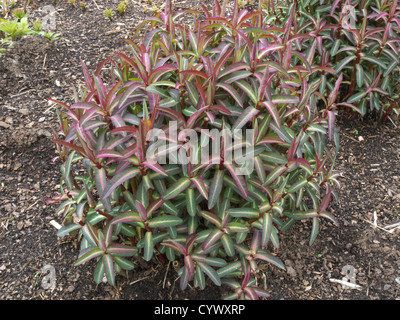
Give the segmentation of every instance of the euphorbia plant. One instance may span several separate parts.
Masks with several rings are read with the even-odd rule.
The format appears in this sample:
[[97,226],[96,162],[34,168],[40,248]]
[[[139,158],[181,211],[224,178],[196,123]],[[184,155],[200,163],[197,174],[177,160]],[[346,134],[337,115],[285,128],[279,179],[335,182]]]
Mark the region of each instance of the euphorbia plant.
[[[75,234],[80,242],[81,251],[76,265],[96,258],[95,279],[98,284],[105,275],[110,284],[115,284],[115,272],[121,269],[132,269],[134,265],[129,257],[139,255],[150,261],[155,254],[165,254],[168,260],[182,259],[183,265],[179,272],[181,289],[185,289],[192,280],[195,287],[204,289],[208,277],[216,285],[227,284],[236,291],[228,298],[255,299],[268,296],[264,289],[255,287],[254,281],[260,264],[266,262],[284,270],[284,265],[272,250],[279,248],[279,233],[287,229],[298,220],[306,219],[312,222],[310,245],[315,241],[321,218],[327,218],[337,225],[336,220],[327,210],[332,194],[336,195],[338,173],[334,169],[337,146],[337,133],[335,127],[336,99],[341,81],[341,76],[327,96],[319,93],[320,80],[312,80],[316,74],[335,71],[325,65],[318,65],[309,57],[294,48],[297,37],[290,34],[291,27],[278,28],[265,25],[262,11],[239,10],[235,4],[232,16],[226,16],[226,0],[220,5],[216,0],[212,13],[203,7],[205,20],[196,20],[193,27],[178,24],[182,15],[202,13],[191,10],[173,12],[169,0],[163,13],[157,13],[139,25],[138,31],[147,25],[151,27],[140,44],[127,39],[132,49],[132,56],[119,53],[120,61],[106,60],[91,74],[83,63],[86,86],[85,91],[70,105],[57,101],[65,110],[58,114],[61,126],[54,139],[62,162],[62,193],[47,202],[63,201],[57,210],[64,223],[58,235]],[[100,75],[105,62],[111,65],[110,83],[105,83]],[[84,166],[87,174],[74,175],[76,166]],[[327,139],[336,140],[331,150],[326,147]]]
[[304,38],[296,42],[297,47],[308,51],[308,56],[318,54],[323,65],[329,63],[336,71],[336,77],[328,77],[324,74],[320,90],[322,94],[325,87],[333,87],[338,75],[343,74],[343,81],[340,90],[339,101],[355,104],[363,114],[375,110],[385,113],[384,120],[400,101],[399,94],[400,81],[398,81],[400,69],[399,65],[400,17],[400,7],[398,1],[385,0],[379,1],[359,0],[327,0],[305,1],[301,0],[291,1],[280,0],[264,4],[264,10],[267,14],[266,21],[274,21],[276,26],[284,26],[294,12],[295,25],[292,31],[295,34],[311,35],[310,39]]

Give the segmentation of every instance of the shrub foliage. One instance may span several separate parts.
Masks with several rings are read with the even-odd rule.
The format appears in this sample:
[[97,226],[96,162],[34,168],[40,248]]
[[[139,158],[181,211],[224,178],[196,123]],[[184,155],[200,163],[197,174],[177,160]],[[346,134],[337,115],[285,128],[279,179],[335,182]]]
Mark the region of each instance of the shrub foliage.
[[[343,106],[358,110],[353,104],[336,102],[344,76],[329,65],[327,54],[318,54],[321,42],[307,31],[320,21],[305,15],[304,25],[300,31],[296,10],[290,8],[287,19],[275,24],[268,20],[261,4],[253,12],[235,6],[232,13],[228,15],[225,1],[220,5],[216,0],[211,13],[203,6],[203,13],[193,10],[173,11],[169,0],[163,13],[157,13],[139,25],[136,35],[146,26],[148,31],[139,43],[127,39],[133,53],[128,56],[118,52],[119,60],[104,60],[92,74],[82,62],[86,86],[71,105],[56,101],[64,110],[58,113],[60,127],[54,138],[61,162],[62,183],[61,192],[47,203],[61,202],[56,212],[64,220],[58,236],[73,235],[80,241],[80,252],[75,266],[95,259],[94,279],[99,284],[105,276],[110,285],[115,285],[115,275],[122,269],[130,270],[134,268],[132,257],[140,256],[148,261],[163,254],[169,261],[180,260],[183,266],[179,271],[181,289],[185,289],[189,283],[202,290],[210,280],[216,285],[226,284],[234,290],[228,299],[256,299],[269,296],[265,290],[254,285],[259,266],[266,263],[284,270],[284,265],[274,252],[279,246],[279,235],[299,220],[310,220],[310,245],[318,234],[320,220],[325,218],[338,225],[337,220],[327,211],[332,195],[336,197],[340,184],[334,167],[338,146],[338,136],[334,121],[338,107]],[[180,19],[189,15],[204,16],[191,26],[180,24]],[[110,75],[101,73],[105,64],[110,66]]]
[[[399,63],[400,19],[400,8],[398,0],[383,0],[379,1],[361,0],[297,0],[293,1],[279,0],[277,1],[264,1],[263,9],[266,13],[266,22],[275,26],[285,27],[292,19],[297,21],[293,25],[292,32],[296,34],[307,35],[307,38],[302,38],[296,42],[296,47],[305,53],[310,60],[316,59],[317,63],[330,64],[337,72],[337,76],[343,74],[343,80],[340,92],[339,100],[354,104],[358,107],[363,115],[370,111],[377,111],[384,116],[384,121],[393,109],[397,107],[400,101],[399,91],[400,85],[399,77],[400,73]],[[326,88],[333,88],[336,78],[328,78],[323,75],[323,82],[319,90],[323,95]]]

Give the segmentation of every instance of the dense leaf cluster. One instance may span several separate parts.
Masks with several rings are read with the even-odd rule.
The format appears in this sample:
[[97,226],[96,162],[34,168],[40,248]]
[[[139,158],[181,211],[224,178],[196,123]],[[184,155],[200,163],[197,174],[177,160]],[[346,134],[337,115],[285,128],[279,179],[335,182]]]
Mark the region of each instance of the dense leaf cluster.
[[[59,231],[58,236],[77,235],[81,250],[75,266],[95,258],[94,279],[99,284],[105,277],[111,285],[115,285],[115,275],[119,270],[135,268],[131,256],[139,255],[146,260],[161,254],[171,261],[179,259],[183,265],[179,272],[181,289],[193,281],[194,286],[203,289],[209,279],[217,285],[225,284],[234,289],[230,299],[255,299],[268,296],[267,292],[255,285],[259,267],[266,262],[283,269],[284,265],[272,251],[279,246],[279,234],[299,220],[306,219],[312,224],[310,244],[316,239],[321,218],[326,218],[336,224],[336,220],[327,210],[330,200],[340,186],[334,166],[338,145],[335,118],[339,104],[335,102],[343,79],[328,63],[304,43],[310,40],[309,34],[293,32],[297,25],[293,10],[283,27],[271,24],[261,6],[253,12],[236,7],[228,16],[225,0],[221,6],[216,0],[212,11],[198,12],[194,10],[173,11],[169,0],[163,13],[157,13],[140,24],[137,33],[145,26],[150,27],[140,44],[127,39],[133,51],[130,56],[119,53],[119,62],[107,58],[92,74],[82,62],[86,86],[71,105],[56,101],[64,110],[58,113],[60,128],[54,138],[62,165],[61,193],[47,203],[61,202],[56,212],[65,224]],[[205,15],[190,27],[179,23],[180,18],[189,15]],[[100,76],[105,63],[109,66],[110,76]]]
[[[400,53],[400,8],[398,0],[382,0],[378,1],[362,0],[298,0],[292,1],[279,0],[264,2],[263,9],[266,13],[266,23],[276,26],[284,27],[288,24],[292,25],[292,34],[301,36],[295,46],[306,55],[308,60],[327,65],[331,65],[339,75],[343,74],[343,81],[340,92],[339,100],[356,105],[364,115],[369,111],[378,111],[383,115],[385,120],[393,109],[397,107],[400,101],[399,89],[400,85],[399,77],[400,73],[399,59]],[[323,75],[323,81],[319,90],[321,94],[326,94],[325,88],[333,88],[336,78],[330,78]]]

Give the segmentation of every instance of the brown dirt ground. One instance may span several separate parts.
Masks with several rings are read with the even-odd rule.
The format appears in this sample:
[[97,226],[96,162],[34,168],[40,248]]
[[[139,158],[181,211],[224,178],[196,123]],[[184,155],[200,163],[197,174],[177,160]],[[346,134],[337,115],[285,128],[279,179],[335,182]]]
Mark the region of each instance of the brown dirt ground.
[[[137,267],[132,273],[118,276],[116,288],[102,284],[96,286],[92,278],[93,264],[73,268],[78,252],[75,242],[57,238],[56,231],[48,222],[57,218],[54,214],[55,206],[45,205],[45,200],[57,193],[60,179],[59,162],[51,162],[56,149],[49,139],[52,127],[56,125],[55,109],[46,99],[53,97],[66,102],[71,102],[72,86],[83,82],[80,58],[92,69],[105,57],[112,57],[114,51],[125,51],[126,47],[122,39],[132,34],[135,26],[145,18],[144,2],[138,2],[121,17],[115,15],[114,21],[108,21],[103,14],[104,8],[116,8],[119,1],[104,0],[88,3],[86,12],[62,0],[57,3],[57,31],[62,36],[54,44],[42,38],[27,37],[16,43],[0,60],[0,300],[76,299],[105,300],[135,300],[139,299],[166,300],[200,299],[219,300],[225,293],[225,289],[210,285],[203,291],[189,289],[183,292],[179,291],[176,269],[155,259],[149,263],[136,260]],[[399,128],[390,123],[383,125],[371,119],[363,122],[349,121],[342,117],[339,122],[341,145],[337,166],[342,173],[343,186],[337,202],[332,204],[331,209],[341,223],[340,229],[325,221],[321,223],[321,232],[312,247],[307,246],[311,228],[308,222],[300,223],[281,236],[281,248],[277,253],[287,266],[286,272],[268,266],[260,275],[259,284],[271,292],[271,299],[318,300],[398,300],[400,285],[400,255],[399,232],[390,233],[380,228],[400,221],[400,165]],[[340,284],[331,282],[330,278],[342,280],[342,269],[347,265],[354,267],[356,283],[361,286],[361,290],[344,290]],[[41,285],[43,277],[41,270],[46,264],[55,267],[57,285],[55,290],[44,290]],[[35,9],[29,12],[31,18],[42,17],[41,9],[47,2],[35,0]],[[178,1],[178,7],[185,8],[198,5],[198,1]],[[378,227],[372,226],[375,211]]]

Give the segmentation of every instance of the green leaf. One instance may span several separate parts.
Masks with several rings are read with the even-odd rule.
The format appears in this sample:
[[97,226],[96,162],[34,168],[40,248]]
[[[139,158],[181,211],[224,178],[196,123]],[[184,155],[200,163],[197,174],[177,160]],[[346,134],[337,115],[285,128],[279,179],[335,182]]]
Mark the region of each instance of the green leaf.
[[222,189],[224,176],[224,170],[217,170],[210,185],[209,195],[208,204],[208,209],[212,209],[215,205],[220,195]]
[[119,186],[123,184],[124,182],[129,180],[133,178],[141,172],[138,168],[129,168],[115,176],[109,181],[107,183],[104,189],[103,195],[103,199],[109,197],[112,192]]
[[262,232],[261,242],[262,246],[266,246],[270,238],[272,229],[272,219],[271,214],[267,213],[265,213],[263,217]]
[[204,241],[202,245],[202,249],[205,251],[209,249],[212,246],[218,241],[219,241],[224,234],[221,230],[217,229],[213,229],[208,236]]
[[330,53],[333,58],[336,54],[339,48],[341,43],[341,39],[337,39],[333,45],[330,52]]
[[250,84],[243,80],[238,80],[234,82],[238,85],[239,89],[240,88],[245,92],[248,97],[252,100],[254,104],[257,104],[258,100],[257,96],[254,92],[250,85]]
[[259,113],[260,111],[251,106],[250,106],[246,108],[237,119],[232,127],[232,131],[239,129],[241,129]]
[[83,227],[79,224],[74,223],[66,225],[59,229],[58,233],[57,234],[58,237],[62,237],[66,235],[75,230],[82,228]]
[[258,218],[260,214],[258,209],[248,208],[243,208],[245,207],[241,208],[234,208],[229,210],[229,215],[233,217],[240,218]]
[[185,176],[184,176],[174,183],[165,193],[162,197],[165,200],[169,200],[174,198],[178,195],[182,193],[190,186],[191,182],[189,178]]
[[174,226],[176,226],[182,223],[184,221],[180,218],[175,216],[171,216],[163,215],[165,216],[161,216],[150,219],[148,222],[149,227],[154,228],[164,228]]
[[96,266],[94,273],[94,279],[97,284],[99,284],[103,281],[104,275],[104,265],[102,259],[99,259]]
[[104,267],[105,274],[109,284],[113,286],[115,285],[115,279],[114,264],[112,256],[109,254],[105,254],[104,256],[103,254],[102,260]]
[[351,55],[346,57],[339,62],[335,68],[336,72],[339,73],[345,66],[349,64],[349,62],[350,62],[356,58],[356,56],[355,55]]
[[352,103],[357,102],[363,98],[367,95],[367,92],[366,91],[362,91],[360,92],[359,92],[352,96],[347,100],[347,103]]
[[299,180],[295,183],[289,188],[288,187],[287,193],[293,193],[297,191],[301,188],[305,186],[308,182],[308,179],[306,178],[304,178]]
[[196,215],[197,211],[197,206],[196,202],[194,189],[190,188],[189,187],[186,191],[186,196],[187,210],[190,216],[194,217]]
[[228,256],[233,257],[234,257],[235,252],[232,239],[230,237],[228,234],[223,234],[221,241],[223,245],[225,251]]
[[315,217],[313,218],[312,229],[309,243],[310,247],[314,242],[317,236],[319,229],[319,222],[318,217]]
[[236,261],[229,264],[222,268],[218,269],[217,274],[218,274],[220,278],[222,278],[240,269],[241,268],[241,264],[240,261]]
[[357,86],[361,88],[363,86],[364,74],[364,70],[361,64],[357,64],[356,67],[356,76]]
[[197,262],[197,264],[206,275],[212,280],[215,285],[220,286],[221,284],[221,280],[219,276],[215,270],[205,263]]
[[154,245],[153,240],[153,236],[151,231],[147,231],[145,235],[144,242],[144,259],[147,261],[151,260],[151,259],[153,255]]
[[112,254],[114,256],[127,257],[135,255],[137,252],[137,248],[132,246],[115,243],[114,243],[109,246],[108,245],[107,252],[108,254]]
[[89,247],[86,253],[85,253],[81,256],[78,259],[75,263],[74,266],[77,266],[86,262],[92,259],[100,256],[104,254],[104,252],[98,248],[96,247]]
[[375,64],[381,67],[386,70],[387,68],[386,64],[383,61],[376,57],[372,56],[364,55],[365,56],[361,56],[361,60],[366,60]]
[[134,264],[130,261],[124,258],[116,256],[113,257],[113,258],[116,263],[121,267],[121,269],[127,270],[131,270],[134,269]]
[[268,262],[280,268],[281,269],[285,270],[284,264],[282,262],[279,258],[273,256],[262,250],[259,250],[254,256],[254,258],[260,259],[264,261]]

